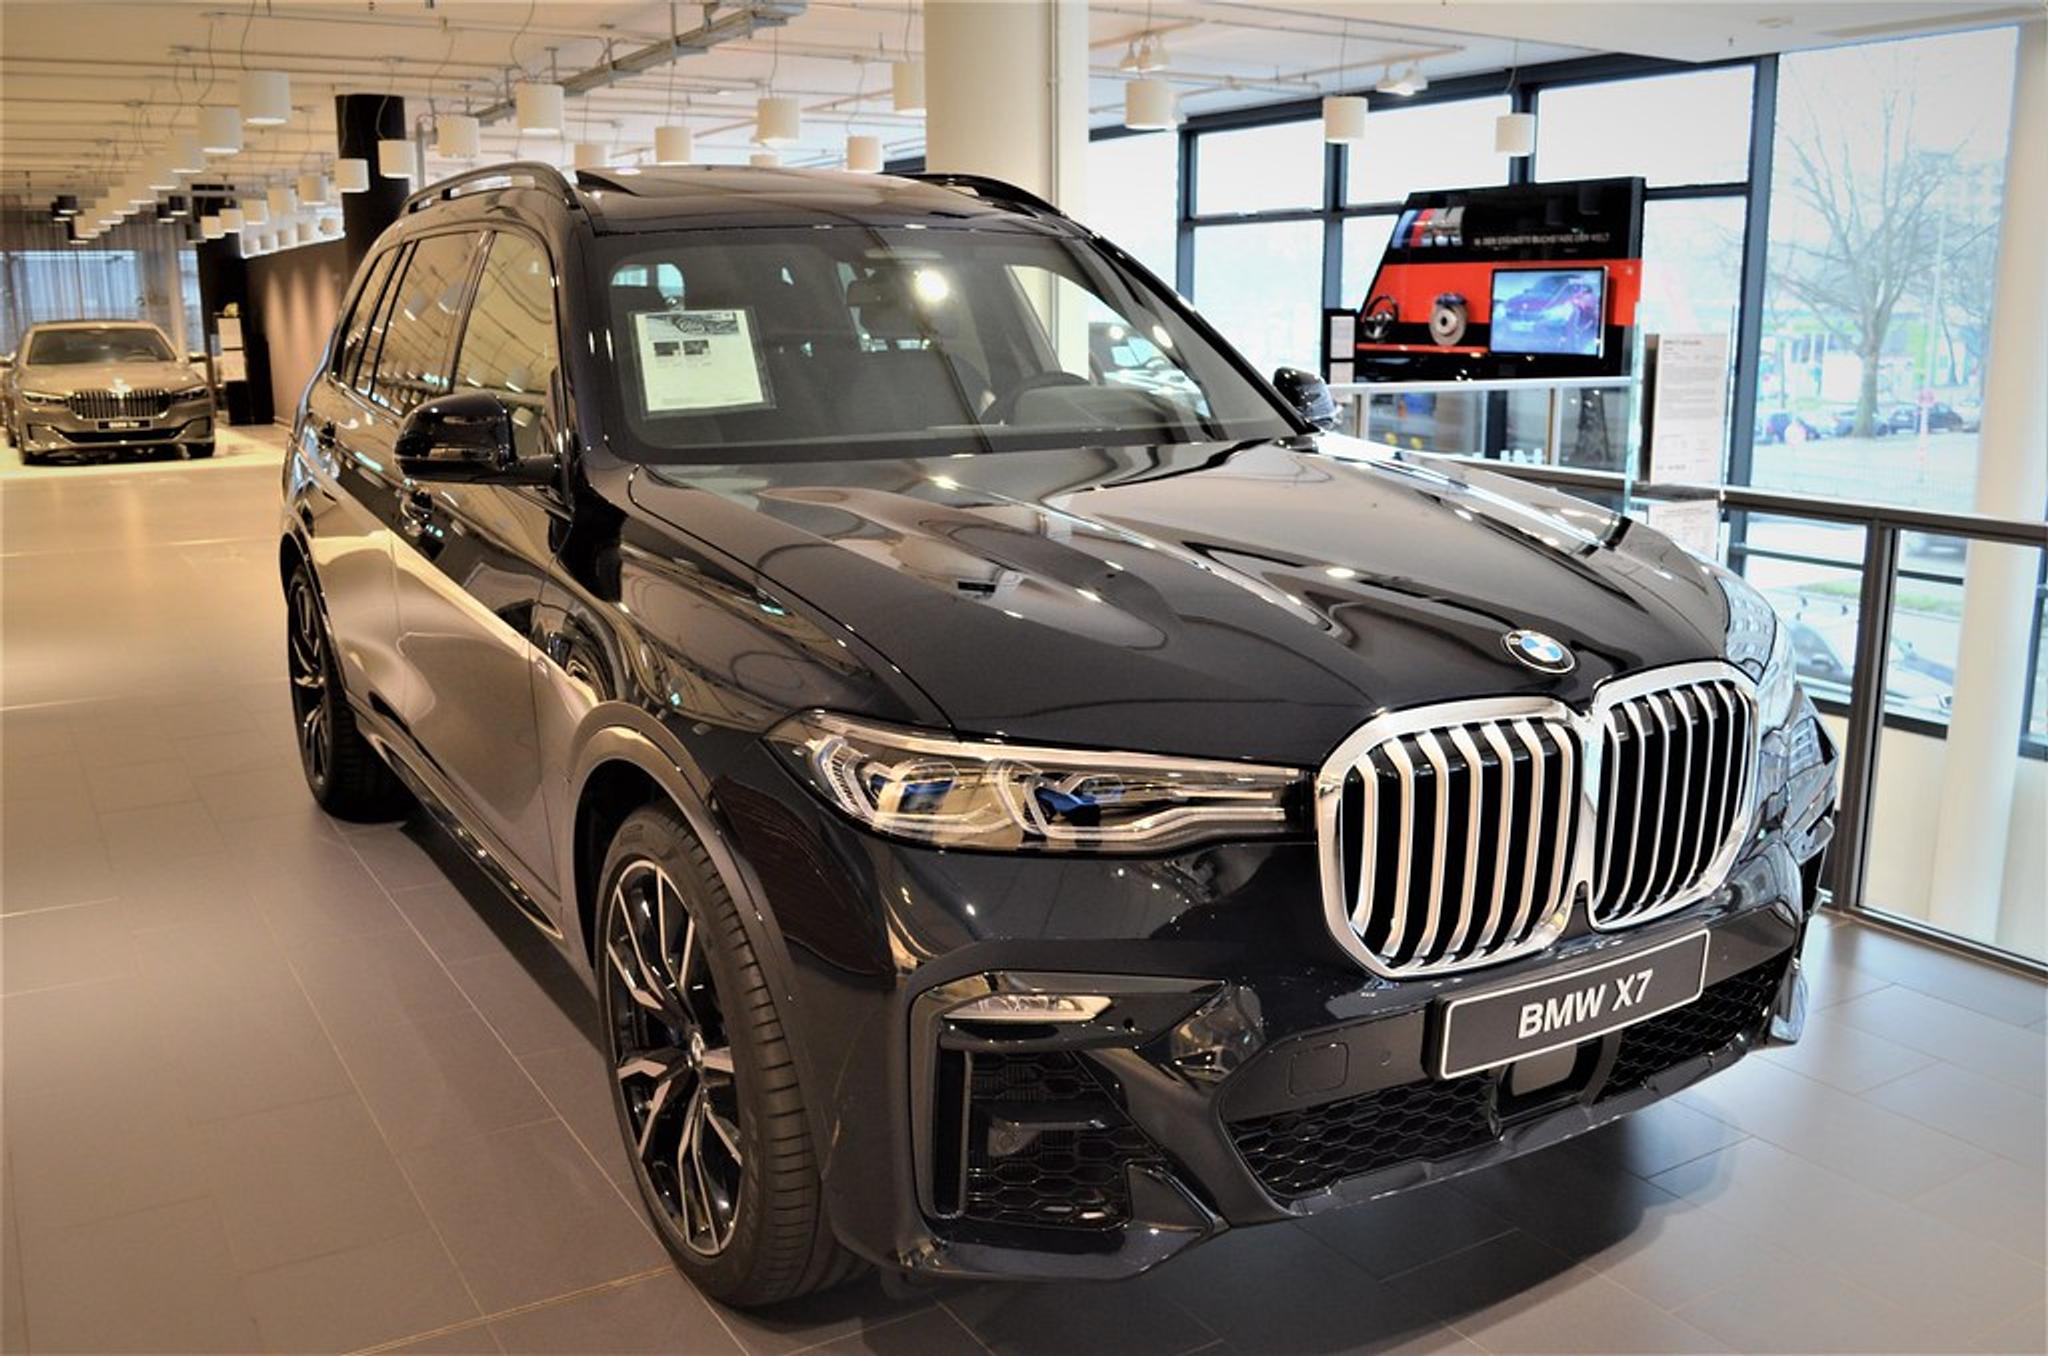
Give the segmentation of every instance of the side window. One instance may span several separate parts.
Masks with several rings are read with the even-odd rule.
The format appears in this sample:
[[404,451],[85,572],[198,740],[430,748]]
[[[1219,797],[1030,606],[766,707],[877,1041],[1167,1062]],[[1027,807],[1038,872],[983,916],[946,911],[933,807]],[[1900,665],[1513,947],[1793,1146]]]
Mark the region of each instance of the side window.
[[370,394],[378,359],[389,328],[399,289],[390,282],[403,271],[410,246],[402,245],[392,251],[393,264],[381,297],[376,303],[365,338],[361,357],[349,379],[349,383],[353,390],[366,397]]
[[363,285],[359,292],[341,344],[336,348],[331,373],[340,382],[347,384],[353,376],[371,330],[371,325],[398,251],[394,249],[385,252],[372,262]]
[[489,390],[499,395],[511,410],[521,455],[540,453],[549,393],[558,363],[551,268],[543,248],[523,235],[500,231],[491,237],[489,253],[464,332],[456,372],[456,389]]
[[417,243],[392,291],[394,296],[369,395],[371,400],[402,414],[447,390],[447,358],[460,311],[477,236],[461,234],[428,237]]

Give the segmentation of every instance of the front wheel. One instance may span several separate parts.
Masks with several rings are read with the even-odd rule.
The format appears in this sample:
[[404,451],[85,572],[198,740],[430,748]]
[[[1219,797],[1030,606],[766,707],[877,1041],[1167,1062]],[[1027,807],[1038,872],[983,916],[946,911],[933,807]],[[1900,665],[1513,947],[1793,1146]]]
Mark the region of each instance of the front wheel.
[[616,834],[604,865],[595,958],[616,1113],[643,1201],[677,1266],[709,1297],[740,1308],[772,1304],[838,1283],[857,1271],[858,1261],[837,1244],[825,1219],[818,1170],[794,1063],[772,996],[739,914],[697,839],[670,808],[650,806],[631,815]]

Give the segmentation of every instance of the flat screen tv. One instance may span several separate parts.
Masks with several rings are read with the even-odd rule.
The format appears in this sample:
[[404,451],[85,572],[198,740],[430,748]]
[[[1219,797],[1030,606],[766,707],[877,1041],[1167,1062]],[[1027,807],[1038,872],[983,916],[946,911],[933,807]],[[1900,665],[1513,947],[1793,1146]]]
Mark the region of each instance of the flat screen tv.
[[1492,274],[1489,314],[1489,346],[1495,353],[1561,355],[1598,359],[1605,341],[1605,269],[1587,268],[1496,269]]

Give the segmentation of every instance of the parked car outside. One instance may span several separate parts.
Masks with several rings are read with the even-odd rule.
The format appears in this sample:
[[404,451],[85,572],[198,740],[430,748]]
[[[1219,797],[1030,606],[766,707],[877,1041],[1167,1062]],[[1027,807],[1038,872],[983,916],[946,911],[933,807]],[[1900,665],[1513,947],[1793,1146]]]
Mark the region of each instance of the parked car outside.
[[1779,444],[1804,442],[1818,439],[1823,436],[1820,428],[1803,416],[1788,410],[1775,410],[1767,413],[1760,418],[1756,426],[1755,437],[1758,442]]
[[99,456],[138,449],[173,449],[195,458],[211,457],[214,449],[214,401],[205,375],[178,359],[162,329],[144,322],[72,321],[33,325],[24,335],[17,352],[0,361],[4,374],[4,410],[9,440],[28,464],[59,457]]
[[[593,990],[608,1093],[637,1190],[677,1266],[721,1302],[770,1305],[874,1266],[921,1279],[1129,1277],[1231,1228],[1298,1218],[1476,1169],[1641,1109],[1798,1030],[1805,999],[1797,960],[1832,819],[1835,751],[1796,679],[1790,634],[1752,587],[1624,516],[1476,468],[1449,469],[1324,431],[1327,391],[1299,371],[1269,383],[1132,258],[1026,193],[985,179],[705,167],[625,175],[515,164],[422,190],[370,252],[292,426],[278,541],[299,757],[318,804],[344,819],[395,817],[417,797]],[[1147,335],[1183,380],[1146,389],[1112,381],[1065,339],[1099,323]]]

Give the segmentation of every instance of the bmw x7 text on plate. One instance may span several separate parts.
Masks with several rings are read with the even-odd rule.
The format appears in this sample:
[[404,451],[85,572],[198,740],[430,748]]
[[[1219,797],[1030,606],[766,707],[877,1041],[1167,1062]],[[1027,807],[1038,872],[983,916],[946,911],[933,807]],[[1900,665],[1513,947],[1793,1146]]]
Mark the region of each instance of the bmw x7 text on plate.
[[506,165],[419,193],[360,270],[292,432],[279,551],[302,760],[319,803],[345,818],[393,817],[416,795],[591,982],[617,1117],[653,1221],[683,1270],[721,1300],[761,1305],[834,1282],[864,1264],[923,1277],[1114,1277],[1136,1273],[1226,1229],[1308,1214],[1480,1167],[1610,1122],[1797,1031],[1804,1004],[1798,957],[1831,827],[1834,751],[1795,679],[1786,631],[1750,586],[1623,516],[1468,468],[1397,455],[1325,432],[1329,397],[1306,373],[1263,377],[1128,255],[1029,196],[990,181],[702,167],[620,177]]

